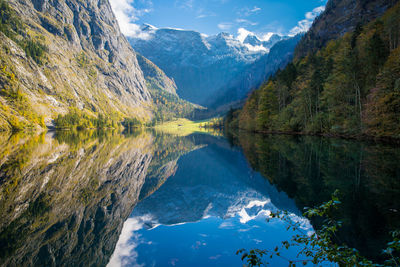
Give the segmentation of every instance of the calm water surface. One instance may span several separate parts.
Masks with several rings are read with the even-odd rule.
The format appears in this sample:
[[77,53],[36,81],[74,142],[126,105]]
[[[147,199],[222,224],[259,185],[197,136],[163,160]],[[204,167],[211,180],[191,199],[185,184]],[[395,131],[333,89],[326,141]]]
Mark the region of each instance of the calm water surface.
[[[310,232],[320,225],[320,221],[308,221],[301,216],[304,207],[317,205],[328,200],[334,190],[339,188],[343,205],[336,216],[345,223],[338,237],[338,242],[344,242],[372,258],[379,260],[379,252],[388,240],[388,231],[399,228],[400,178],[400,151],[394,146],[329,139],[305,137],[240,135],[228,138],[203,135],[178,136],[149,132],[120,133],[112,132],[62,132],[36,136],[1,136],[0,165],[0,266],[241,266],[242,262],[235,252],[241,248],[261,248],[272,249],[282,241],[289,240],[293,233],[286,231],[286,225],[277,220],[267,221],[268,214],[272,211],[285,210],[290,212],[292,219],[301,223],[303,231]],[[294,248],[284,253],[287,258],[295,258],[298,251]],[[272,266],[281,266],[288,263],[278,258],[271,260]]]

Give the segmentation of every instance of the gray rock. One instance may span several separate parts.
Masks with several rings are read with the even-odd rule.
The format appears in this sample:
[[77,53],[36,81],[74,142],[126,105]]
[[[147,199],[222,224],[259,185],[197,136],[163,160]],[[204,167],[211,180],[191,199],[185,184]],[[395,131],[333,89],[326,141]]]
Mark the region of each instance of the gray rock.
[[[147,89],[144,77],[136,58],[136,54],[121,32],[108,0],[93,1],[63,0],[9,0],[11,6],[26,24],[32,38],[40,37],[48,47],[47,60],[43,66],[38,66],[27,57],[23,56],[13,63],[25,66],[25,71],[16,72],[16,77],[23,90],[30,98],[33,106],[42,105],[34,99],[40,98],[40,94],[35,88],[41,88],[40,84],[34,79],[29,79],[30,76],[36,76],[38,72],[43,72],[52,86],[47,86],[45,93],[54,97],[61,103],[62,108],[54,106],[44,98],[45,104],[35,111],[46,116],[53,117],[60,113],[64,113],[69,106],[74,106],[108,114],[118,112],[126,116],[151,117],[150,103],[151,97]],[[77,57],[82,54],[85,56],[87,61],[84,66],[77,64]]]

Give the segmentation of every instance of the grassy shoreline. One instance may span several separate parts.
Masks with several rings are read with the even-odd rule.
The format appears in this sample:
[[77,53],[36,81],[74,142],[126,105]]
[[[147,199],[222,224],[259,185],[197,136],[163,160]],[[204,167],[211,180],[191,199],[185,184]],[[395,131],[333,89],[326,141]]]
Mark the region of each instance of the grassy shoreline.
[[180,118],[172,121],[165,122],[161,124],[158,124],[153,127],[152,128],[158,131],[181,136],[186,136],[195,133],[202,133],[216,135],[222,135],[218,131],[205,127],[212,119],[200,121],[192,121],[184,118]]

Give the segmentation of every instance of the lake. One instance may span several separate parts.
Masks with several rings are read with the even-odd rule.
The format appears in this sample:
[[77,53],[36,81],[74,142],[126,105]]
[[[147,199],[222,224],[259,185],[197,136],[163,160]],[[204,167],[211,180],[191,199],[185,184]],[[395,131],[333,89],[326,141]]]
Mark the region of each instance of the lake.
[[[242,262],[236,251],[242,248],[273,249],[283,241],[289,240],[294,233],[286,230],[286,224],[276,219],[266,221],[271,212],[288,211],[293,221],[299,222],[303,231],[311,233],[322,224],[319,220],[309,221],[302,216],[303,207],[312,207],[327,201],[335,190],[339,189],[342,205],[336,215],[344,224],[336,240],[356,248],[371,259],[381,260],[380,252],[390,238],[389,232],[400,227],[400,151],[397,146],[317,137],[240,134],[226,137],[201,134],[180,136],[148,131],[125,132],[82,132],[60,132],[31,136],[24,135],[0,136],[0,210],[0,266],[241,266]],[[295,258],[299,248],[292,248],[283,253],[286,258]],[[287,265],[286,261],[280,258],[272,258],[271,266]]]

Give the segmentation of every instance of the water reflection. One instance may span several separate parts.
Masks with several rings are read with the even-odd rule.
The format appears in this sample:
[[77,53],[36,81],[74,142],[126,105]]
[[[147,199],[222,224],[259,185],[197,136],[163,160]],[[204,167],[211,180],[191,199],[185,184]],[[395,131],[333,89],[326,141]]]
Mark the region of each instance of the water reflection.
[[[400,166],[400,150],[392,146],[322,138],[278,136],[264,136],[241,134],[232,138],[230,144],[225,138],[205,135],[175,136],[161,133],[136,131],[127,133],[89,131],[85,132],[61,132],[32,136],[20,135],[0,136],[0,266],[70,266],[177,265],[241,265],[241,260],[233,253],[240,248],[271,248],[292,236],[279,222],[267,223],[265,219],[269,212],[277,209],[290,211],[294,219],[302,221],[305,230],[311,230],[311,224],[299,216],[303,207],[317,205],[327,200],[335,189],[340,189],[343,207],[337,215],[346,223],[337,240],[359,249],[366,255],[379,260],[379,253],[388,239],[387,232],[400,228]],[[313,226],[318,227],[320,222],[312,221]],[[288,255],[295,255],[297,251],[289,251]],[[275,260],[274,265],[284,264]]]
[[103,265],[108,262],[124,222],[137,201],[152,157],[151,148],[152,141],[151,136],[141,135],[134,138],[125,138],[118,134],[109,133],[103,140],[95,133],[86,133],[85,139],[80,133],[78,138],[65,132],[55,136],[51,134],[32,137],[24,137],[14,136],[4,141],[2,163],[0,168],[1,186],[1,194],[0,207],[1,211],[0,256],[1,264],[7,266],[49,266],[70,265],[74,266]]
[[126,135],[115,132],[89,132],[60,132],[37,136],[24,136],[18,135],[1,137],[0,182],[0,209],[2,215],[0,221],[0,265],[9,266],[59,266],[63,265],[82,266],[106,266],[118,240],[123,224],[140,198],[140,194],[146,195],[151,194],[174,169],[178,156],[196,148],[189,138],[177,140],[171,136],[157,135],[144,132],[136,132]]
[[[226,263],[230,266],[241,265],[241,259],[235,255],[236,250],[243,247],[249,248],[259,245],[272,247],[290,236],[281,223],[277,222],[272,225],[268,225],[265,219],[271,212],[284,209],[292,212],[293,219],[303,221],[303,227],[307,230],[312,230],[308,221],[298,216],[300,213],[295,204],[286,194],[279,191],[259,174],[251,170],[245,158],[239,149],[231,148],[226,140],[204,136],[193,136],[195,143],[207,145],[181,157],[178,162],[178,169],[159,189],[140,202],[133,211],[130,217],[125,223],[119,240],[109,266],[220,266]],[[288,255],[295,257],[296,251],[289,251]],[[277,260],[275,264],[283,264],[286,262]]]
[[[371,259],[381,261],[381,251],[391,239],[389,232],[400,228],[400,150],[398,146],[388,144],[372,143],[338,139],[301,136],[259,135],[241,133],[236,137],[231,136],[231,142],[242,148],[245,155],[254,170],[258,171],[280,190],[284,191],[294,200],[299,208],[313,207],[330,199],[330,195],[339,188],[342,206],[336,215],[337,219],[342,221],[344,225],[337,238],[337,243],[345,243],[351,247],[357,248],[362,254]],[[320,221],[313,221],[314,226],[319,227]]]

